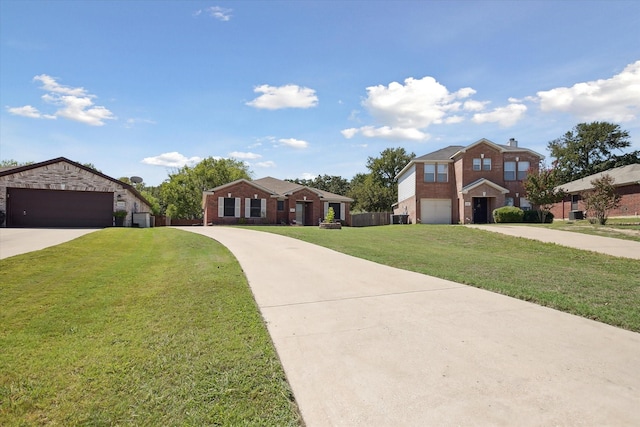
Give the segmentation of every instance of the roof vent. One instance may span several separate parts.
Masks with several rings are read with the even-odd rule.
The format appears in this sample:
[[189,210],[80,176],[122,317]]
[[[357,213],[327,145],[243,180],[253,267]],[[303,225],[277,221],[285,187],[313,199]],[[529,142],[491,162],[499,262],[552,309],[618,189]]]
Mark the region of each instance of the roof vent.
[[514,138],[510,138],[507,145],[511,147],[517,147],[518,145],[518,141]]

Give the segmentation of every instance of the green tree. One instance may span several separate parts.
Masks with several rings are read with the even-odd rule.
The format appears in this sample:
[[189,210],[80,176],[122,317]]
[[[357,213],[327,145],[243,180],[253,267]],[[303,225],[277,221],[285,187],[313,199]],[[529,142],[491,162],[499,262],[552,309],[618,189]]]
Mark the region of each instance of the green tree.
[[582,193],[582,198],[584,202],[588,217],[592,217],[601,225],[605,225],[608,218],[609,211],[619,206],[621,197],[616,191],[614,185],[614,179],[609,175],[605,174],[599,178],[592,180],[593,189]]
[[384,187],[395,187],[397,183],[396,175],[415,157],[415,153],[407,153],[404,148],[387,148],[381,152],[380,157],[368,157],[366,166],[377,181],[378,180]]
[[299,179],[287,180],[298,184],[318,189],[340,195],[346,195],[350,188],[350,181],[339,176],[331,176],[326,174],[324,175],[319,175],[313,179]]
[[538,171],[532,170],[528,172],[527,177],[523,182],[526,194],[526,198],[534,205],[538,206],[539,218],[541,223],[544,223],[547,215],[553,204],[561,201],[565,194],[563,190],[557,186],[560,184],[556,169],[551,169],[544,167],[540,167]]
[[250,179],[250,172],[248,168],[243,162],[231,159],[217,159],[210,157],[203,160],[193,167],[185,166],[174,172],[169,174],[169,179],[160,185],[160,205],[164,207],[167,215],[174,218],[187,219],[202,219],[202,199],[203,191],[243,178]]
[[354,200],[351,210],[353,212],[381,212],[388,211],[395,202],[393,188],[384,186],[371,174],[365,174],[361,173],[355,175],[351,182],[351,188],[347,196]]
[[11,167],[17,167],[29,165],[34,164],[34,162],[33,161],[25,162],[19,162],[13,159],[8,159],[4,160],[0,160],[0,168]]
[[389,211],[394,203],[397,202],[397,174],[415,157],[415,153],[407,153],[404,148],[387,148],[381,152],[380,157],[368,157],[366,166],[369,170],[369,174],[359,174],[354,177],[351,183],[351,188],[348,194],[354,201],[354,209],[369,212],[375,211],[380,212]]
[[623,150],[630,147],[629,133],[620,129],[619,125],[606,122],[594,122],[590,123],[580,123],[562,137],[549,142],[547,147],[555,160],[554,165],[561,183],[565,183],[616,167],[629,164],[640,163],[640,150],[624,154]]

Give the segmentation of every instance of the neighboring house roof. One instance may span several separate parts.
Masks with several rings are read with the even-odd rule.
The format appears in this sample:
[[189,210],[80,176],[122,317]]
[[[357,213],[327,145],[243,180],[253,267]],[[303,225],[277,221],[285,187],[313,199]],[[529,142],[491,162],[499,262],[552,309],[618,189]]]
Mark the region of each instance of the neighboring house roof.
[[288,181],[281,180],[271,177],[267,177],[251,181],[244,179],[237,180],[217,187],[210,190],[206,193],[214,193],[217,191],[221,191],[240,182],[245,182],[255,187],[270,193],[274,197],[286,197],[294,193],[303,189],[307,189],[314,192],[322,199],[327,201],[346,202],[353,202],[353,199],[311,187],[306,186]]
[[504,194],[506,194],[511,191],[485,178],[481,178],[463,187],[460,192],[463,194],[466,194],[473,189],[485,184],[489,186],[494,188]]
[[630,165],[623,166],[598,173],[558,186],[557,188],[561,188],[568,193],[576,193],[593,188],[591,181],[600,178],[604,175],[608,175],[612,177],[614,181],[613,186],[620,186],[636,184],[640,184],[640,164],[632,164]]
[[272,197],[277,197],[278,193],[264,186],[257,183],[257,182],[242,178],[219,186],[204,192],[207,193],[214,193],[225,189],[234,186],[239,183],[245,183],[255,188],[265,192],[270,193]]
[[59,157],[54,159],[22,166],[0,168],[0,177],[23,172],[47,166],[61,162],[65,162],[96,175],[120,185],[133,193],[138,198],[149,206],[151,205],[133,186],[117,179],[111,177],[91,168],[70,160],[64,157]]

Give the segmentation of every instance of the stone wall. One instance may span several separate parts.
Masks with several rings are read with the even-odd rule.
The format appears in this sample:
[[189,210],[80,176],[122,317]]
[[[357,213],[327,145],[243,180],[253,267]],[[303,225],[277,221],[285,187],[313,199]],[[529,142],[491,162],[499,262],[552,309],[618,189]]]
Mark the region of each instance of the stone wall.
[[[15,188],[38,189],[66,191],[86,191],[109,192],[114,193],[113,210],[124,210],[128,212],[150,212],[152,208],[116,180],[111,180],[85,169],[64,161],[60,161],[6,175],[0,177],[0,210],[7,211],[7,188]],[[125,218],[125,226],[131,226],[131,214]]]

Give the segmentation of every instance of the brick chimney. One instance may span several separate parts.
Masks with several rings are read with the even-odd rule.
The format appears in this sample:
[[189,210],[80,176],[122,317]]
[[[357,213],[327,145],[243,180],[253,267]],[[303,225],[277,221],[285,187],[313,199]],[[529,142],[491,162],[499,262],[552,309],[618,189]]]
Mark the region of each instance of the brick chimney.
[[510,138],[507,144],[508,146],[513,147],[518,147],[518,141],[514,138]]

